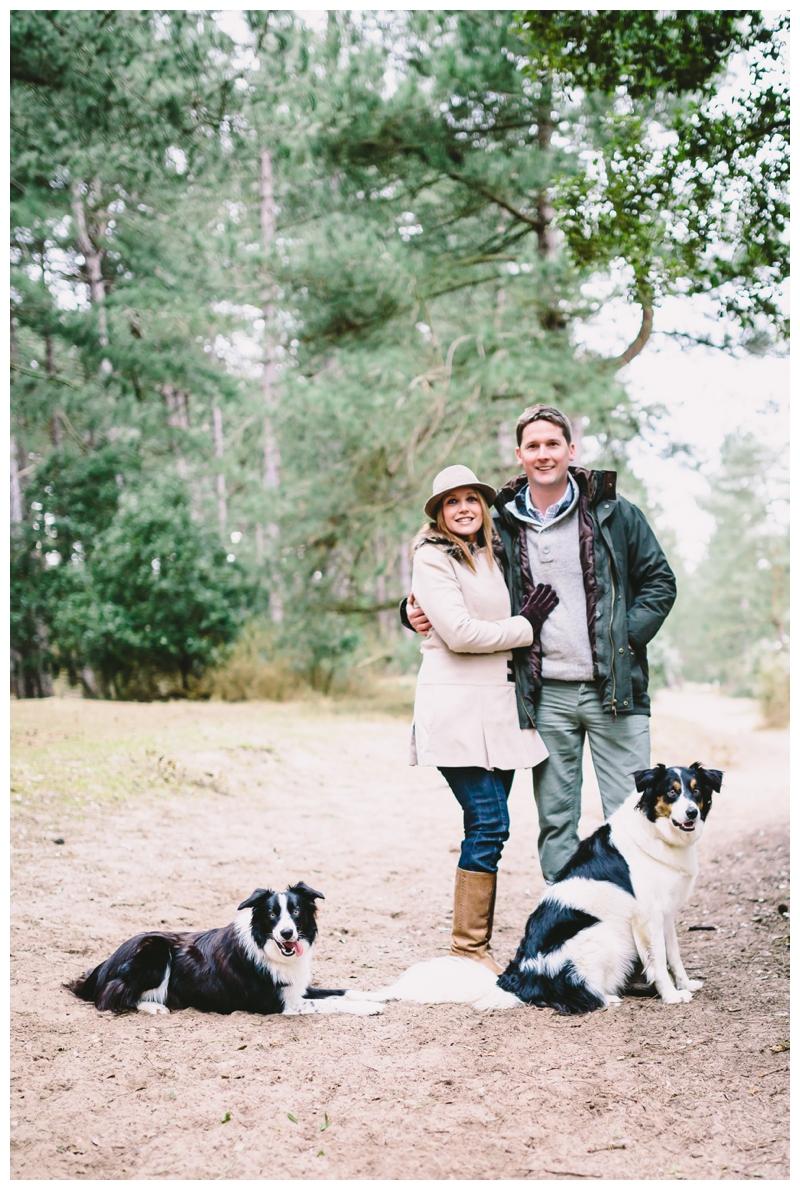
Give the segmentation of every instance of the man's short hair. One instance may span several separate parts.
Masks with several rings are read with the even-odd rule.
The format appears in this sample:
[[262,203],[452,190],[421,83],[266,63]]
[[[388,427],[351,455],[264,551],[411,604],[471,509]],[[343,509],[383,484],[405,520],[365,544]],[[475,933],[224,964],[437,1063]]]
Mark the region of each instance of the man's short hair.
[[566,415],[556,408],[551,406],[536,404],[525,409],[518,419],[516,425],[516,442],[520,446],[524,429],[533,422],[540,420],[546,420],[560,427],[568,444],[572,442],[572,430],[570,422]]

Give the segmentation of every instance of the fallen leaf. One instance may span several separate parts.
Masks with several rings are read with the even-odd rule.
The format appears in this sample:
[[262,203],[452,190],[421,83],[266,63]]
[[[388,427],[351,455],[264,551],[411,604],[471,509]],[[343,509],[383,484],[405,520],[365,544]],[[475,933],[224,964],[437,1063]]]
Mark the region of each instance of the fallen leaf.
[[287,1113],[288,1119],[295,1124],[299,1122],[298,1121],[296,1117],[291,1113]]
[[221,1121],[219,1121],[223,1124],[229,1122],[231,1119],[231,1115],[230,1111],[226,1111]]

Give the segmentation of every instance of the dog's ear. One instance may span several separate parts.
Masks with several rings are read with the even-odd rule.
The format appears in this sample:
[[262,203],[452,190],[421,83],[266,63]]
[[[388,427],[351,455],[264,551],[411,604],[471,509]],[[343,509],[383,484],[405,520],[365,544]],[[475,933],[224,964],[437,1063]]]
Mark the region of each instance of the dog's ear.
[[689,767],[696,772],[698,776],[705,780],[715,792],[719,792],[722,784],[723,772],[719,770],[706,768],[699,762],[693,762]]
[[653,768],[634,772],[635,789],[640,792],[645,792],[651,789],[659,778],[662,777],[665,771],[665,764],[660,764]]
[[265,899],[273,894],[273,890],[258,888],[251,893],[249,897],[238,906],[239,910],[256,905],[260,901]]
[[313,900],[318,899],[325,899],[324,894],[312,888],[303,881],[300,881],[288,887],[287,891],[292,892],[298,895],[307,897]]

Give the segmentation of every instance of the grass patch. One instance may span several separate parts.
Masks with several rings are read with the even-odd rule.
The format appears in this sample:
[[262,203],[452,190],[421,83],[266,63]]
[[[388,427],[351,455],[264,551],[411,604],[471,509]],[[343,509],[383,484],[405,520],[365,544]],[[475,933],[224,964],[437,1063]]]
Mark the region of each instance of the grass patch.
[[77,699],[73,697],[14,701],[11,705],[11,796],[14,809],[28,811],[88,808],[180,792],[216,790],[228,793],[223,774],[238,752],[251,757],[263,756],[280,765],[282,757],[318,738],[321,722],[344,717],[367,720],[389,716],[411,721],[414,683],[412,678],[365,679],[356,692],[337,698],[312,695],[294,702],[208,702],[128,703]]

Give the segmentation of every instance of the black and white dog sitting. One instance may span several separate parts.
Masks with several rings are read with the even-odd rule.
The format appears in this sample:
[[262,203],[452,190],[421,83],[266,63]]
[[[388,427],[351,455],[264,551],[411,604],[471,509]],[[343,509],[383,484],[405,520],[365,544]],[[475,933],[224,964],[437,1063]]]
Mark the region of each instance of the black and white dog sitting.
[[602,826],[580,843],[575,853],[546,891],[529,919],[515,957],[499,978],[473,960],[447,956],[414,965],[389,987],[372,993],[346,993],[379,1001],[397,999],[421,1002],[464,1002],[482,1010],[510,1008],[526,1004],[551,1007],[562,1013],[584,1013],[617,1002],[637,957],[662,1000],[670,1004],[688,1001],[702,981],[689,979],[680,956],[675,917],[692,892],[697,872],[696,846],[711,807],[712,793],[720,790],[723,773],[696,762],[687,768],[659,766],[635,773],[636,789]]
[[382,1011],[379,1004],[345,1002],[344,991],[311,988],[311,956],[317,935],[316,900],[325,897],[301,881],[280,892],[258,888],[240,904],[234,921],[227,926],[200,932],[151,932],[139,934],[123,943],[110,957],[81,978],[67,985],[78,997],[93,1002],[98,1010],[119,1013],[136,1010],[153,1015],[189,1007],[208,1012],[227,1013],[242,1011],[263,1014],[349,1013],[368,1015]]

